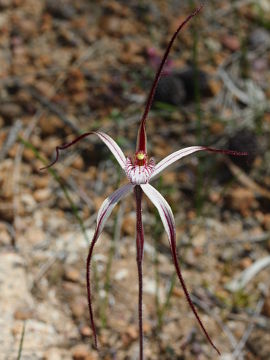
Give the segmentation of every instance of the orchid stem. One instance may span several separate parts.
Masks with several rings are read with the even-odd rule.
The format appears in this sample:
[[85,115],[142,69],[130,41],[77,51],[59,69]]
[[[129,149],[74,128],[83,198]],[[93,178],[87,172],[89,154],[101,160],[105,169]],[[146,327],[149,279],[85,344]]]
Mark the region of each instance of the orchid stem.
[[139,351],[140,355],[139,360],[143,360],[143,316],[142,318],[143,311],[142,307],[143,289],[143,279],[142,262],[143,258],[144,240],[144,233],[142,221],[142,190],[140,186],[135,186],[134,191],[136,203],[136,241],[137,257],[138,279],[138,309],[139,331],[139,339],[140,347]]

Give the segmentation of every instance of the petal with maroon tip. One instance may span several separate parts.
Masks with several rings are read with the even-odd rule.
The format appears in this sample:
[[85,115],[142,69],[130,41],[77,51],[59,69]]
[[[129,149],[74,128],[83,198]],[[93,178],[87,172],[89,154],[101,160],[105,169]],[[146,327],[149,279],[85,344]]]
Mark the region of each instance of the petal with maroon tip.
[[238,156],[246,156],[249,154],[246,152],[240,152],[232,150],[230,150],[216,149],[204,146],[191,146],[174,152],[166,157],[158,163],[156,164],[155,169],[150,178],[150,180],[151,180],[163,171],[169,166],[178,160],[187,156],[195,152],[202,151],[206,151],[225,154],[227,155]]
[[48,168],[52,166],[57,162],[59,158],[59,154],[61,150],[65,150],[79,141],[89,136],[90,135],[96,135],[104,142],[115,157],[122,169],[125,169],[125,165],[126,159],[122,151],[115,141],[108,135],[103,132],[97,131],[91,131],[93,132],[88,132],[83,134],[79,136],[69,143],[59,146],[56,147],[56,157],[54,161],[48,165],[40,169],[41,170],[47,169]]
[[163,171],[169,166],[178,160],[195,152],[205,150],[205,147],[199,146],[191,146],[174,152],[166,157],[158,163],[156,164],[155,169],[151,176],[150,180],[151,180]]
[[121,199],[128,195],[132,190],[134,186],[131,184],[127,184],[118,189],[113,193],[104,201],[99,210],[97,218],[97,223],[96,228],[89,250],[87,258],[86,267],[86,276],[88,299],[88,303],[89,311],[91,326],[94,338],[94,343],[96,349],[97,347],[97,339],[96,330],[93,313],[92,304],[92,300],[90,282],[90,268],[93,251],[95,245],[102,231],[107,220],[113,209],[119,201]]
[[175,232],[175,226],[174,217],[171,209],[168,203],[164,198],[154,187],[149,184],[141,184],[140,186],[149,199],[150,199],[157,209],[159,213],[164,226],[165,230],[168,235],[170,243],[171,243],[172,234],[176,233]]
[[151,108],[156,90],[158,83],[163,71],[164,66],[168,58],[170,51],[177,36],[183,27],[195,16],[201,11],[203,5],[201,5],[193,11],[178,27],[176,31],[173,35],[167,47],[163,56],[160,64],[155,76],[146,104],[144,112],[141,119],[139,131],[138,132],[137,151],[141,150],[146,152],[146,138],[145,125],[146,119]]
[[129,183],[125,185],[118,189],[114,192],[107,198],[105,199],[100,208],[98,212],[97,219],[97,237],[99,236],[102,231],[107,220],[113,209],[117,204],[119,200],[126,196],[131,192],[132,192],[134,185],[133,185]]
[[99,137],[107,146],[113,154],[120,165],[122,169],[125,169],[126,158],[124,154],[121,149],[115,141],[108,135],[106,133],[97,131],[98,132],[94,132],[95,134],[99,136]]
[[196,309],[192,302],[184,280],[182,274],[178,260],[176,242],[175,223],[173,214],[171,209],[169,205],[162,195],[152,186],[149,184],[142,184],[141,187],[144,192],[156,207],[158,211],[160,216],[166,232],[168,236],[171,250],[172,257],[175,267],[179,281],[183,289],[186,299],[198,322],[207,339],[211,345],[217,352],[220,356],[220,353],[216,346],[215,346],[201,321]]

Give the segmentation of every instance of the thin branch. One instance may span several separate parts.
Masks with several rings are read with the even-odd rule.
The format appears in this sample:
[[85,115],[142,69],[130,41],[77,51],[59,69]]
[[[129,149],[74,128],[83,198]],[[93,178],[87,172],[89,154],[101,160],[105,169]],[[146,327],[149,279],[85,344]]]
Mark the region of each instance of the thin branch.
[[143,278],[142,265],[144,245],[144,233],[142,219],[142,190],[140,186],[135,186],[134,191],[136,203],[136,239],[137,257],[138,279],[139,286],[138,297],[138,308],[139,328],[140,356],[140,360],[143,360],[143,311],[142,307],[143,291]]
[[8,136],[4,144],[1,149],[0,154],[0,161],[2,161],[5,157],[9,150],[14,144],[17,140],[17,136],[19,132],[22,128],[22,122],[19,120],[17,120],[11,128],[9,132]]
[[[244,333],[240,341],[235,348],[234,352],[232,354],[233,359],[240,359],[238,358],[242,357],[242,351],[245,345],[255,326],[255,323],[250,323],[248,327]],[[256,306],[255,312],[254,313],[252,317],[254,318],[258,315],[260,314],[264,304],[264,299],[262,298],[260,298]]]
[[23,323],[23,327],[20,340],[19,348],[17,358],[17,360],[20,360],[21,358],[23,347],[24,338],[25,334],[26,323],[26,319]]
[[263,242],[267,241],[270,237],[270,232],[265,232],[261,234],[256,235],[248,233],[249,232],[244,232],[241,238],[225,238],[218,242],[218,245],[237,245],[245,243],[254,243]]
[[224,69],[220,69],[219,72],[219,74],[225,85],[232,94],[237,97],[240,101],[246,105],[249,105],[250,101],[249,97],[246,94],[246,93],[237,87]]
[[213,318],[223,331],[226,335],[233,349],[234,348],[237,346],[237,341],[235,337],[228,326],[224,323],[220,317],[207,306],[205,302],[201,301],[197,296],[193,295],[191,295],[191,299],[194,304],[198,307],[204,311]]
[[57,260],[61,260],[62,262],[65,258],[66,256],[67,255],[63,253],[59,254],[55,254],[51,257],[42,265],[37,274],[33,280],[30,290],[31,291],[34,289],[37,284],[44,276],[57,261]]
[[258,184],[247,175],[241,168],[236,165],[228,158],[224,159],[224,160],[233,174],[238,180],[243,185],[247,187],[261,196],[270,199],[270,191]]

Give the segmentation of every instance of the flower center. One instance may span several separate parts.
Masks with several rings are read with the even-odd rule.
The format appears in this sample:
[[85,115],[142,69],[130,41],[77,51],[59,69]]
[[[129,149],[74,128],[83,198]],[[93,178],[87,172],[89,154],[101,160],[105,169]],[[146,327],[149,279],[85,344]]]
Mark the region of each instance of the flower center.
[[147,156],[144,152],[140,151],[136,153],[135,156],[135,165],[142,166],[146,164]]
[[132,184],[137,185],[144,184],[148,182],[153,172],[155,167],[155,163],[153,159],[151,158],[148,162],[147,159],[147,155],[143,152],[140,151],[135,154],[134,164],[131,158],[127,158],[126,162],[125,171],[127,176],[129,180]]

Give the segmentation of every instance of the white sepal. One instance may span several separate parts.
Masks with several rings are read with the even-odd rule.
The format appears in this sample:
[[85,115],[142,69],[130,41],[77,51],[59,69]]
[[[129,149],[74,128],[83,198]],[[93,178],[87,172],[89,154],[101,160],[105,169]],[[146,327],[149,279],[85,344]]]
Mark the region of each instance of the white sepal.
[[104,142],[113,154],[123,170],[124,168],[125,170],[126,158],[120,147],[118,145],[111,137],[103,132],[97,131],[96,131],[92,133],[96,134],[103,142]]
[[151,180],[159,174],[169,166],[178,160],[191,154],[199,151],[206,150],[206,148],[202,146],[191,146],[193,147],[188,147],[174,152],[166,157],[158,163],[155,167],[155,169],[152,174],[150,180]]
[[118,189],[114,192],[107,198],[105,199],[100,208],[97,217],[97,222],[95,235],[97,239],[98,238],[102,231],[106,222],[112,211],[119,201],[121,199],[128,195],[132,190],[134,186],[131,184],[127,184]]
[[175,239],[175,223],[173,214],[170,206],[163,196],[152,186],[149,184],[144,184],[140,186],[144,192],[152,202],[154,204],[158,211],[166,232],[168,236],[170,244],[171,244],[172,240]]

